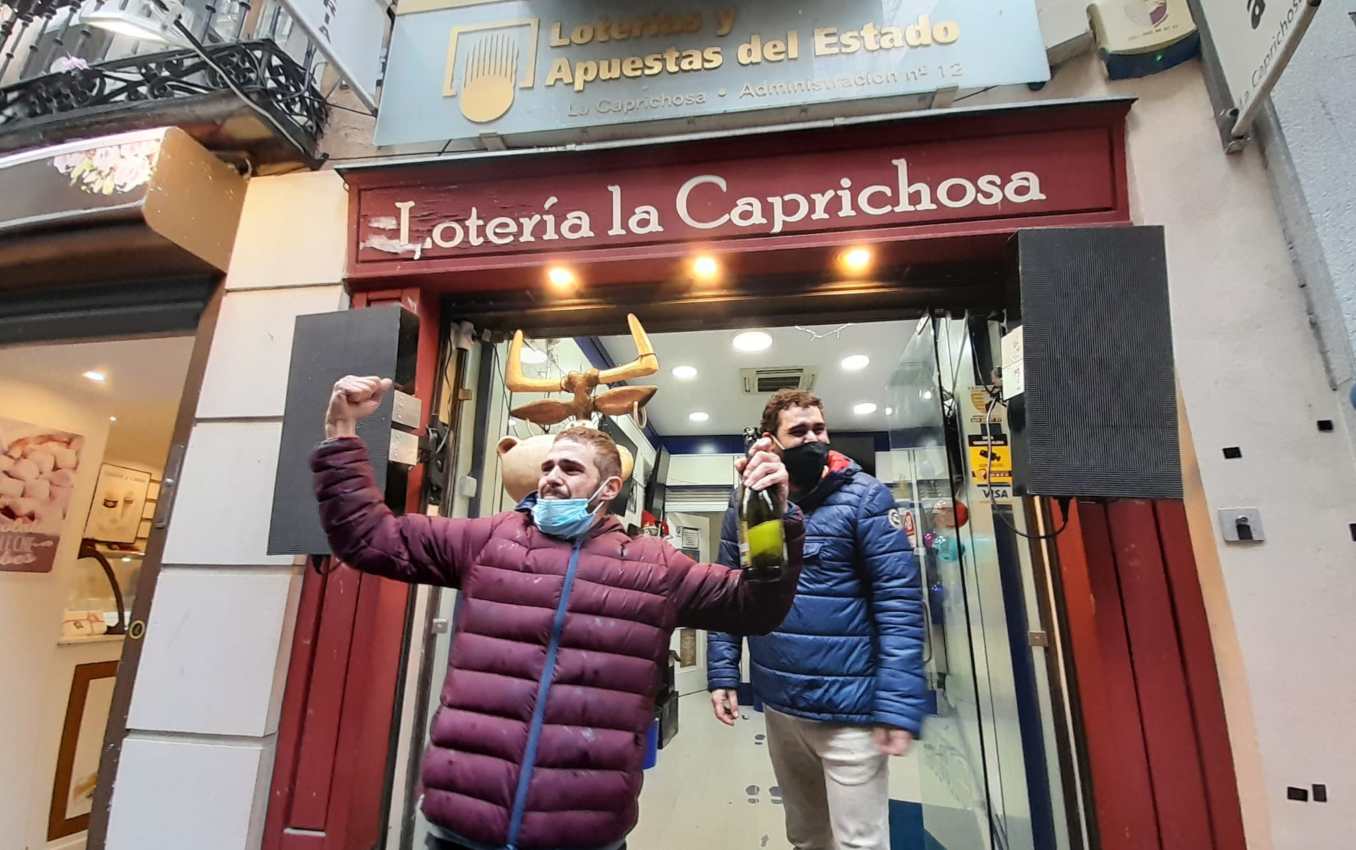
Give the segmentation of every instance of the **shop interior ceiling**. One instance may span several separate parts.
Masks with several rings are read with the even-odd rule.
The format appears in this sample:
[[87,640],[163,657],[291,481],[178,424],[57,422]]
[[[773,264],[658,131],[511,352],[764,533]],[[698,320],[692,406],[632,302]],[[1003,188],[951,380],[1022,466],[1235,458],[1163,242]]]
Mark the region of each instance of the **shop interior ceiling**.
[[[26,384],[39,386],[51,393],[89,407],[102,416],[117,417],[111,426],[105,457],[160,468],[167,453],[194,342],[192,335],[0,348],[0,374]],[[84,377],[86,372],[98,372],[106,377],[102,383]]]
[[[731,435],[757,424],[770,393],[746,393],[741,369],[808,368],[818,373],[812,391],[823,400],[830,431],[859,432],[918,427],[936,422],[940,416],[933,392],[932,344],[906,347],[920,323],[913,321],[761,328],[652,334],[652,339],[661,364],[661,372],[636,383],[653,384],[661,389],[647,407],[649,420],[661,436]],[[613,362],[624,363],[635,356],[634,343],[629,336],[606,336],[600,341]],[[744,330],[760,330],[771,338],[771,345],[759,353],[736,351],[732,340]],[[843,360],[853,355],[866,355],[870,364],[853,372],[844,368]],[[698,370],[695,380],[675,379],[674,368],[687,365]],[[871,414],[859,414],[853,409],[867,403],[877,406]],[[697,423],[689,418],[693,412],[705,412],[710,418]]]

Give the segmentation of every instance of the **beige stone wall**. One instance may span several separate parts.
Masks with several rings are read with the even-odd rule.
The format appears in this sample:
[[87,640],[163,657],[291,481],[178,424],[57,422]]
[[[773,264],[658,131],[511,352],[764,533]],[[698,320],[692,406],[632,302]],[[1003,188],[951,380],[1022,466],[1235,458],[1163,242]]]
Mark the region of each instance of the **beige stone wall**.
[[301,571],[291,558],[265,554],[295,316],[339,310],[348,303],[342,284],[347,193],[337,173],[326,171],[253,179],[250,184],[177,497],[131,705],[129,726],[114,790],[107,848],[114,850],[191,847],[206,850],[247,850],[260,844]]

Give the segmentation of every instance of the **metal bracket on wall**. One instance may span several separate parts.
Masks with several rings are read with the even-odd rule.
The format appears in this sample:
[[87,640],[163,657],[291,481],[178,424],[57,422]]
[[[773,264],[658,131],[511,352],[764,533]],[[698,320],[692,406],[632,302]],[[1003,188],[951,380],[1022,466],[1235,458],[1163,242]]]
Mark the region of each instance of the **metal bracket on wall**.
[[1224,539],[1228,542],[1248,543],[1265,541],[1265,537],[1260,510],[1253,508],[1225,508],[1218,511],[1219,522]]
[[1235,154],[1241,152],[1253,138],[1250,134],[1236,135],[1234,131],[1239,113],[1234,104],[1222,71],[1217,51],[1199,0],[1187,0],[1192,15],[1200,35],[1202,71],[1213,113],[1213,118],[1219,133],[1222,147],[1227,154]]
[[183,461],[186,450],[186,443],[176,443],[171,448],[167,462],[155,513],[152,522],[152,528],[157,529],[164,529],[167,525],[177,490]]

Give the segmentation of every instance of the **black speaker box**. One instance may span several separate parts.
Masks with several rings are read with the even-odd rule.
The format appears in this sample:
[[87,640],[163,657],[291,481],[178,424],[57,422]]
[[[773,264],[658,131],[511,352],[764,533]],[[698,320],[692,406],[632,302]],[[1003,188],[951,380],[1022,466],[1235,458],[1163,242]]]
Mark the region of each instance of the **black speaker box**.
[[[313,449],[324,439],[324,416],[335,381],[346,375],[391,377],[397,389],[412,391],[415,375],[419,323],[416,315],[394,304],[371,308],[297,317],[295,328],[269,534],[268,554],[327,554],[330,550],[319,519],[309,461]],[[393,437],[395,392],[387,395],[376,413],[358,423],[358,433],[369,449],[377,484],[394,510],[403,511],[409,466],[389,461]]]
[[1037,229],[1020,231],[1013,241],[1016,274],[1009,290],[1008,331],[1020,324],[1024,337],[1025,393],[1009,402],[1009,421],[1013,432],[1014,487],[1018,493],[1054,497],[1180,499],[1182,494],[1174,364],[1163,229],[1159,227],[1116,227],[1088,229]]

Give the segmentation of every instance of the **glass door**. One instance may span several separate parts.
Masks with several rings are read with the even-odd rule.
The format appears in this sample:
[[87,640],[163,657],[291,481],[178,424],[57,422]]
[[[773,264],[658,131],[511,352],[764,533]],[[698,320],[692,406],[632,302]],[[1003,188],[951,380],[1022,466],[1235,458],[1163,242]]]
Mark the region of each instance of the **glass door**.
[[1001,334],[997,324],[982,318],[933,316],[920,320],[898,363],[891,384],[890,445],[900,474],[897,497],[912,515],[909,525],[920,567],[928,638],[924,662],[935,706],[925,725],[919,753],[922,817],[930,848],[991,848],[995,850],[1058,850],[1081,845],[1064,814],[1070,804],[1059,768],[1059,733],[1054,724],[1041,618],[1033,579],[1032,550],[1021,501],[1014,498],[1010,439],[995,360]]
[[955,453],[954,422],[948,423],[943,389],[951,383],[951,369],[943,370],[939,352],[939,334],[946,332],[945,320],[920,319],[900,355],[889,384],[889,443],[897,479],[895,495],[916,553],[923,593],[927,638],[924,657],[932,708],[919,743],[921,815],[930,848],[992,848],[989,825],[990,796],[985,768],[983,718],[975,659],[972,601],[965,564],[972,550],[961,538],[965,524],[964,508],[958,506],[960,460]]

